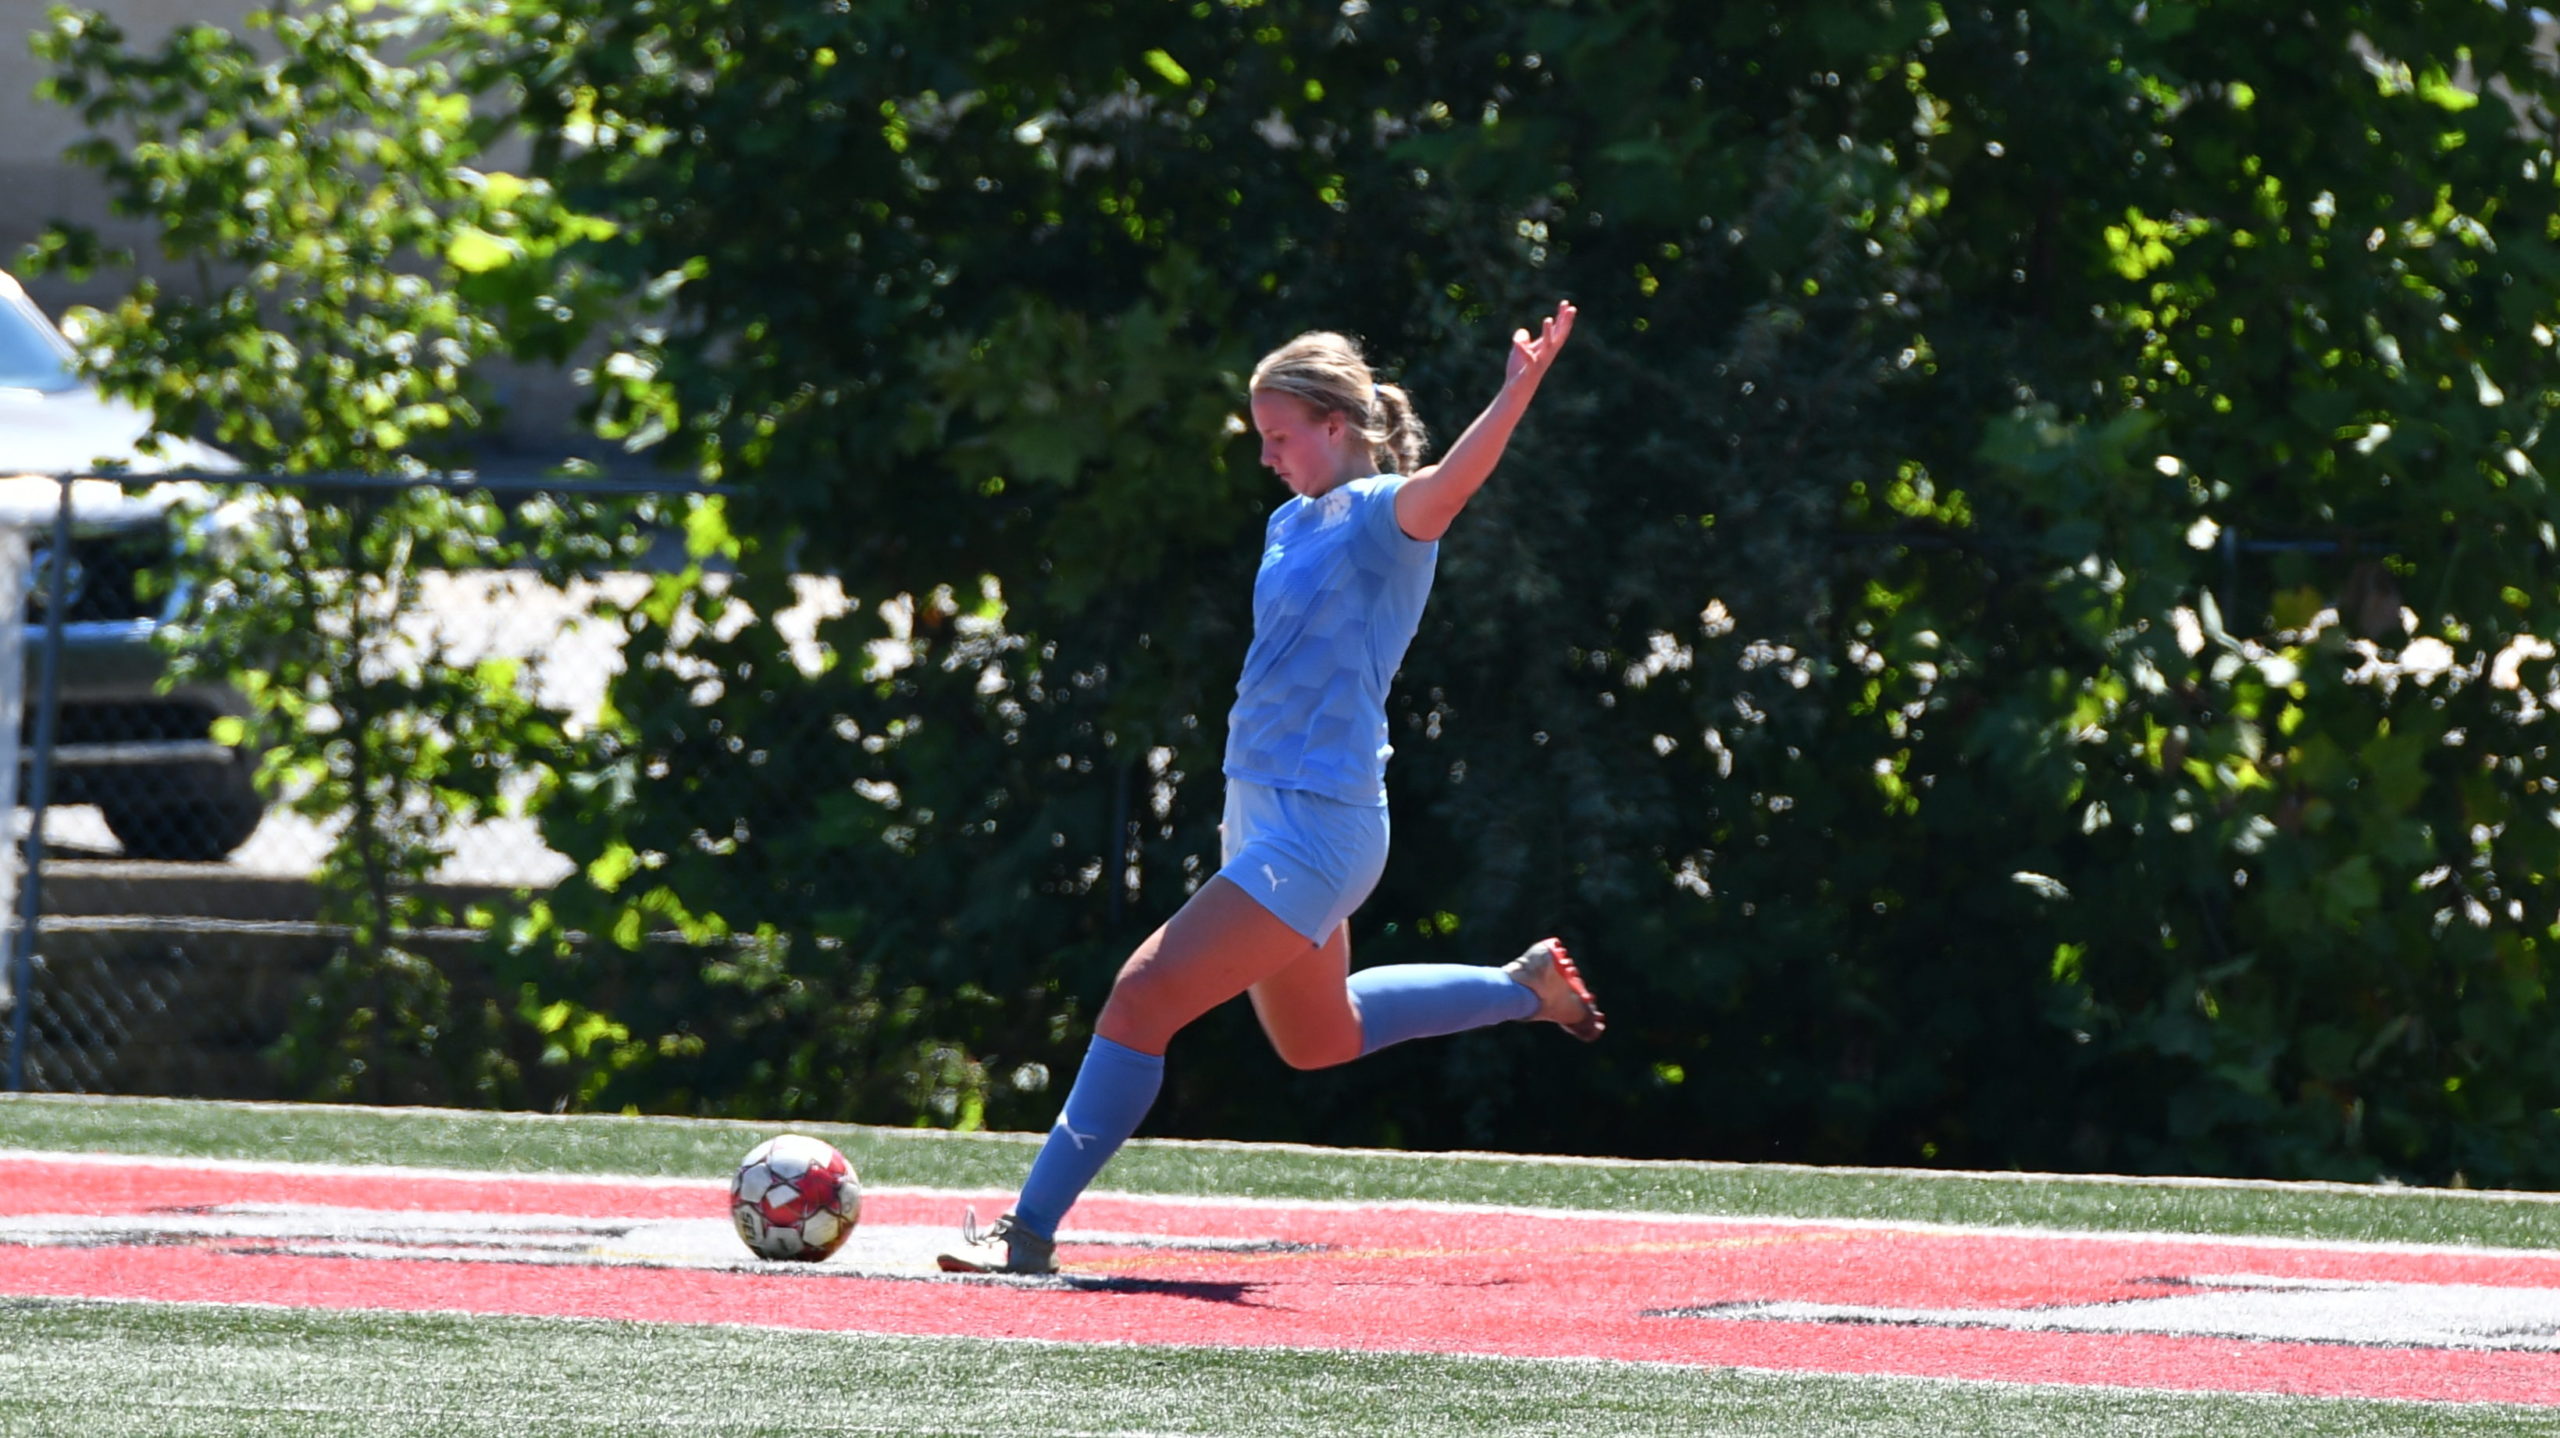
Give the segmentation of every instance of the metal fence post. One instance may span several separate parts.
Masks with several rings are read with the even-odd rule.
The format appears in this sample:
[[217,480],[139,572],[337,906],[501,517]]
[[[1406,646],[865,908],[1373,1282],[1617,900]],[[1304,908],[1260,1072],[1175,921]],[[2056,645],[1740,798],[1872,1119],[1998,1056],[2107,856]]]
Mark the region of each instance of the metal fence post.
[[44,833],[58,704],[59,669],[76,480],[63,478],[45,574],[46,620],[37,713],[26,806],[31,819],[19,896],[19,925],[11,961],[12,991],[8,1091],[26,1092],[26,1062],[34,988],[34,961],[40,912]]

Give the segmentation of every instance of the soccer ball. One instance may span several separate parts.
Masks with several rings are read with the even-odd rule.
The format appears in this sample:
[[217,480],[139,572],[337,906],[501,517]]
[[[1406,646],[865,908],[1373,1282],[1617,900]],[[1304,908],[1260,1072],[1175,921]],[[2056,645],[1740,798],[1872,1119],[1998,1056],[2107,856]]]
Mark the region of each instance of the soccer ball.
[[764,1259],[816,1261],[829,1257],[849,1238],[858,1222],[861,1202],[858,1177],[845,1155],[821,1139],[788,1133],[760,1144],[744,1158],[731,1184],[732,1219],[739,1236],[749,1249]]

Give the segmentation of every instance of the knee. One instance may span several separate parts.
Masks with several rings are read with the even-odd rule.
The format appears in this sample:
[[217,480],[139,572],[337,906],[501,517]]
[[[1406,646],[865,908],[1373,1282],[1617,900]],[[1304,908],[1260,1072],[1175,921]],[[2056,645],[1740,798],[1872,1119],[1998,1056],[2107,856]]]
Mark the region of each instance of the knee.
[[1362,1056],[1356,1033],[1347,1041],[1337,1036],[1320,1040],[1296,1036],[1269,1035],[1274,1051],[1284,1064],[1297,1071],[1314,1071],[1342,1065]]
[[1141,1052],[1162,1053],[1184,1021],[1143,976],[1124,973],[1114,985],[1095,1019],[1096,1034]]

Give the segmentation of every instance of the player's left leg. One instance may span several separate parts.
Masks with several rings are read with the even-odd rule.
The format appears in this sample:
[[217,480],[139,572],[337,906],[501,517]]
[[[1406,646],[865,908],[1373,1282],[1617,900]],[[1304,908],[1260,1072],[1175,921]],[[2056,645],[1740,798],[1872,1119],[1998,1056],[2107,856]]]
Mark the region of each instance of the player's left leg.
[[1174,1034],[1204,1012],[1313,950],[1311,942],[1222,874],[1211,878],[1174,916],[1139,945],[1121,971],[1097,1019],[1092,1043],[1012,1210],[987,1231],[964,1230],[967,1251],[941,1255],[942,1266],[949,1271],[1040,1273],[1054,1271],[1053,1244],[1064,1216],[1145,1117],[1160,1090],[1165,1048]]

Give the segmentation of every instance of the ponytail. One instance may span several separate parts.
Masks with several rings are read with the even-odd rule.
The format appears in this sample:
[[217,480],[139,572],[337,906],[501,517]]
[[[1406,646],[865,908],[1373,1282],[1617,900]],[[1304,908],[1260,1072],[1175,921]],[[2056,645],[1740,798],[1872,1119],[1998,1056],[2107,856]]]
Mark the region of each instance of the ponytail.
[[1428,433],[1407,391],[1395,384],[1377,384],[1372,387],[1373,409],[1371,422],[1363,427],[1364,436],[1370,440],[1373,460],[1382,470],[1409,476],[1421,467],[1428,448]]

